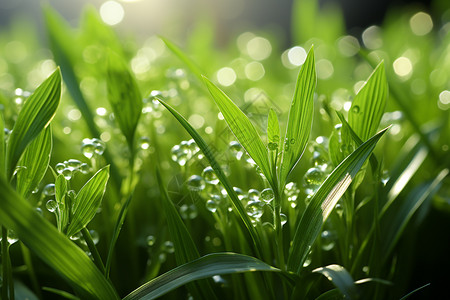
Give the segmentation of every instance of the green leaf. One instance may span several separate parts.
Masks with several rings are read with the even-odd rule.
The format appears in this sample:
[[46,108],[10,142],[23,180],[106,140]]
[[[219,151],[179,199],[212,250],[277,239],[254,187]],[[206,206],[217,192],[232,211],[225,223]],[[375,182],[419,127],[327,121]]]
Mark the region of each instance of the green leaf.
[[281,186],[284,186],[288,175],[292,170],[300,159],[306,147],[312,127],[313,109],[313,99],[317,81],[315,67],[314,52],[312,47],[299,73],[293,98],[289,113],[288,121],[285,138],[283,145],[283,155],[280,170],[280,174]]
[[76,300],[80,300],[80,298],[75,296],[75,295],[69,293],[65,291],[49,287],[43,287],[42,289],[45,291],[47,291],[57,295],[65,299]]
[[55,227],[47,221],[29,204],[15,192],[4,177],[0,175],[0,223],[8,228],[12,229],[23,243],[41,259],[61,275],[80,295],[81,299],[118,299],[118,295],[110,283],[104,277],[86,254],[66,237],[57,231]]
[[61,74],[58,68],[42,83],[26,101],[18,116],[8,141],[7,152],[7,177],[12,176],[17,163],[26,147],[32,140],[36,138],[43,129],[48,126],[55,114],[60,101],[61,93]]
[[260,256],[261,243],[260,238],[252,224],[241,201],[238,197],[231,184],[228,180],[219,164],[216,160],[213,152],[196,130],[187,122],[188,121],[169,105],[160,99],[158,99],[160,103],[164,105],[169,111],[187,131],[195,141],[197,145],[201,150],[215,172],[220,182],[224,187],[232,203],[235,212],[238,216],[237,220],[239,220],[241,225],[244,227],[251,237],[253,242],[253,247],[259,258]]
[[36,139],[35,139],[28,145],[19,162],[20,168],[17,173],[17,182],[16,189],[21,196],[27,199],[31,193],[38,185],[41,181],[46,173],[49,162],[52,149],[52,139],[51,126],[49,126],[41,132]]
[[174,44],[168,40],[162,37],[160,37],[163,42],[165,43],[169,50],[173,53],[184,63],[185,63],[189,70],[199,78],[199,80],[202,80],[202,74],[204,74],[197,64],[191,59],[178,47]]
[[109,275],[112,261],[112,255],[117,241],[127,214],[129,206],[131,202],[133,193],[132,192],[124,203],[123,203],[120,211],[116,221],[112,237],[109,245],[108,252],[105,269],[105,274],[108,279]]
[[[162,202],[164,211],[168,225],[169,232],[175,248],[175,257],[178,265],[180,265],[196,259],[200,257],[198,250],[190,234],[180,216],[176,208],[170,199],[166,188],[163,183],[159,169],[157,168],[156,172],[158,183],[162,196]],[[188,285],[188,289],[195,298],[204,299],[217,299],[217,297],[214,293],[211,285],[209,281],[201,280],[203,281]]]
[[267,148],[264,145],[254,126],[248,118],[232,101],[225,93],[205,77],[203,77],[206,84],[216,104],[219,108],[223,116],[229,127],[239,142],[259,167],[266,178],[271,185],[275,187],[275,182],[271,170],[272,168],[269,164]]
[[171,270],[141,286],[125,297],[123,300],[134,300],[140,299],[144,300],[154,299],[163,295],[185,284],[195,280],[202,279],[218,275],[232,274],[246,272],[264,271],[275,272],[280,272],[280,270],[269,265],[253,257],[234,253],[214,253],[209,254]]
[[338,165],[322,184],[312,198],[310,203],[307,207],[297,225],[289,255],[288,264],[288,269],[298,274],[300,273],[304,262],[321,229],[323,223],[329,215],[337,202],[344,193],[369,155],[371,154],[376,144],[387,129],[386,128],[364,143]]
[[332,289],[322,294],[314,300],[340,300],[345,299],[341,292],[337,289]]
[[346,299],[356,299],[357,295],[357,289],[353,279],[346,269],[339,265],[333,264],[325,267],[321,267],[313,270],[312,273],[319,273],[326,277],[330,281],[335,285]]
[[376,68],[370,76],[365,85],[360,90],[353,100],[348,116],[350,126],[360,138],[364,141],[373,135],[374,135],[377,130],[384,112],[388,95],[388,86],[385,73],[384,62],[382,61]]
[[81,189],[75,198],[73,205],[73,214],[72,219],[67,229],[66,236],[72,236],[83,228],[93,219],[97,212],[97,210],[100,206],[106,187],[109,176],[109,166],[106,166],[98,171]]
[[270,108],[268,119],[267,131],[268,139],[268,146],[269,150],[279,150],[280,138],[280,131],[278,118],[274,110]]
[[136,128],[142,111],[142,97],[135,79],[129,71],[127,66],[121,57],[113,52],[109,52],[107,74],[107,85],[108,99],[120,128],[127,140],[130,146],[133,146],[133,142]]
[[443,169],[436,177],[433,181],[421,185],[412,190],[399,209],[397,210],[392,218],[383,218],[387,221],[381,220],[382,227],[386,230],[382,230],[383,234],[382,239],[382,253],[385,261],[387,260],[404,231],[407,225],[415,213],[423,203],[437,192],[442,182],[449,173],[449,169]]
[[[67,89],[71,97],[82,114],[83,119],[88,127],[92,137],[99,137],[100,133],[94,121],[93,111],[89,106],[80,89],[80,83],[75,74],[75,65],[80,58],[74,54],[83,52],[75,46],[78,44],[74,37],[74,33],[65,21],[50,5],[44,7],[44,18],[48,34],[50,46],[55,61],[61,68],[61,72]],[[102,155],[111,167],[111,176],[114,182],[113,188],[121,185],[120,173],[111,156],[107,148]],[[108,42],[101,41],[111,47],[112,39],[108,39]],[[95,19],[89,18],[91,9],[86,14],[88,19]],[[98,33],[104,36],[105,31]],[[89,26],[87,30],[91,30]]]

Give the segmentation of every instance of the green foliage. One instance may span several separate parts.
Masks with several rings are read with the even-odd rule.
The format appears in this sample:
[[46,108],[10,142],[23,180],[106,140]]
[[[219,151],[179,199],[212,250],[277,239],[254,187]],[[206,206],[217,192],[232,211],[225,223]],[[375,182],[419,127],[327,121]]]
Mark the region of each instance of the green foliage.
[[427,248],[450,250],[442,241],[442,229],[449,224],[449,99],[448,18],[444,1],[435,4],[440,9],[428,24],[427,14],[414,10],[389,13],[383,25],[368,28],[359,36],[346,35],[340,10],[310,0],[294,1],[292,27],[294,45],[288,46],[270,31],[245,32],[225,46],[210,18],[196,24],[193,31],[184,39],[149,36],[144,41],[116,34],[115,28],[105,24],[93,6],[85,9],[79,25],[74,29],[49,6],[43,10],[49,45],[39,44],[24,24],[0,34],[0,211],[1,238],[0,293],[2,300],[26,297],[33,299],[119,299],[189,298],[202,299],[394,299],[422,293],[437,297],[435,277],[446,275],[439,270],[416,273],[421,264],[438,265],[446,271],[445,257],[427,254]]

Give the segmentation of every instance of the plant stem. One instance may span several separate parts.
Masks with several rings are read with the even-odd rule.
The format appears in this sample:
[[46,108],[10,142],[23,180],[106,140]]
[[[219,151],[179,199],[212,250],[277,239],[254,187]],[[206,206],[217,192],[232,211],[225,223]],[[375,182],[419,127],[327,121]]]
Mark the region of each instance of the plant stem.
[[81,231],[84,238],[92,255],[93,259],[94,262],[99,269],[102,273],[105,273],[105,268],[101,258],[89,232],[87,228],[85,226]]
[[283,240],[283,234],[280,213],[281,215],[281,196],[278,190],[273,192],[275,196],[274,203],[274,222],[276,234],[277,254],[278,261],[279,267],[282,271],[286,269],[284,257]]

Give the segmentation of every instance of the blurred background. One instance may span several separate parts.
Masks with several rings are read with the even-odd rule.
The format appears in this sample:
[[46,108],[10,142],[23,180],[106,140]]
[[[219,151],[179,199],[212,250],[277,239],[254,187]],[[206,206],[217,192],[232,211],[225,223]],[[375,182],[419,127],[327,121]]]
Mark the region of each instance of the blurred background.
[[[115,1],[93,0],[68,1],[50,0],[47,3],[58,11],[73,26],[77,25],[83,9],[87,4],[94,6],[99,12],[106,23],[114,26],[121,30],[145,37],[155,33],[178,38],[186,35],[190,30],[195,22],[202,19],[213,21],[216,27],[217,41],[222,44],[242,30],[255,30],[262,29],[275,31],[286,45],[291,44],[290,37],[290,32],[292,0],[198,0],[119,0]],[[348,32],[357,36],[368,26],[381,23],[386,12],[390,8],[397,8],[411,4],[426,11],[431,9],[431,0],[399,0],[395,1],[385,0],[324,0],[319,1],[321,8],[339,7],[343,13]],[[35,25],[38,29],[39,37],[44,38],[41,9],[42,1],[26,0],[0,0],[0,26],[4,29],[10,27],[12,23],[27,20]]]

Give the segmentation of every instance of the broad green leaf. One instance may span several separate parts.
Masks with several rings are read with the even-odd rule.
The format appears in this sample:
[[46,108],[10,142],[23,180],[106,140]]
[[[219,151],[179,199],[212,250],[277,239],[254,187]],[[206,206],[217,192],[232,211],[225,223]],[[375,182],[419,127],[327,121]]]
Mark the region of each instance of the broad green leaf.
[[280,138],[280,131],[278,118],[274,110],[270,108],[268,119],[267,131],[268,139],[268,146],[269,150],[279,150]]
[[382,253],[385,261],[386,261],[402,235],[409,221],[410,221],[414,214],[424,202],[435,194],[439,189],[442,182],[449,173],[449,169],[443,169],[433,181],[423,184],[415,188],[411,192],[402,204],[402,206],[397,210],[392,218],[385,218],[380,221],[386,230],[382,230],[383,234],[382,239]]
[[386,128],[360,146],[351,154],[338,165],[322,184],[312,198],[310,203],[307,207],[297,225],[289,255],[288,262],[288,270],[292,271],[296,273],[300,273],[304,262],[321,229],[322,225],[329,215],[337,202],[347,189],[359,170],[373,150],[378,141],[387,129]]
[[109,52],[107,67],[107,85],[108,99],[120,128],[127,140],[130,147],[132,147],[136,128],[142,111],[142,97],[135,79],[129,71],[127,66],[121,57],[113,52]]
[[375,134],[379,125],[384,112],[388,95],[388,86],[385,73],[384,62],[381,62],[372,73],[364,86],[360,90],[352,102],[348,117],[350,126],[360,138],[364,141]]
[[136,299],[147,300],[154,299],[163,295],[185,284],[195,280],[202,279],[218,275],[232,274],[246,272],[264,271],[275,272],[280,272],[280,270],[269,265],[253,257],[234,253],[212,253],[204,256],[200,258],[180,266],[165,273],[143,285],[125,297],[123,300],[138,300]]
[[202,80],[202,74],[204,74],[196,63],[191,59],[178,47],[174,44],[168,40],[162,37],[160,37],[163,42],[165,43],[169,50],[177,56],[182,62],[186,64],[186,65],[192,73],[196,75],[199,80]]
[[[176,208],[170,199],[166,188],[163,183],[159,169],[156,172],[159,187],[162,197],[162,202],[164,211],[168,225],[169,232],[175,248],[175,257],[178,265],[180,265],[199,258],[200,255],[196,246],[190,234],[180,216]],[[203,280],[187,286],[192,295],[196,298],[203,299],[217,299],[217,297],[214,293],[211,285],[209,281]]]
[[317,80],[315,68],[314,52],[312,47],[299,73],[292,102],[290,109],[289,114],[285,138],[283,142],[283,153],[280,171],[281,186],[284,186],[288,175],[292,170],[300,159],[306,147],[312,127],[313,111],[313,101]]
[[73,214],[72,219],[67,229],[66,236],[72,236],[83,228],[93,219],[97,212],[97,210],[100,206],[106,187],[109,176],[109,166],[106,166],[98,171],[81,189],[76,196],[73,205]]
[[20,168],[17,173],[17,182],[16,189],[23,198],[27,199],[33,190],[36,189],[46,173],[49,162],[52,149],[52,139],[51,126],[48,126],[28,145],[19,162]]
[[224,173],[222,169],[216,160],[213,152],[196,130],[187,122],[188,121],[169,105],[160,99],[158,99],[160,103],[164,105],[169,111],[187,131],[195,141],[197,145],[201,150],[215,172],[219,180],[224,187],[232,203],[235,212],[238,216],[237,220],[241,221],[240,225],[242,225],[250,235],[253,241],[253,247],[258,257],[260,257],[261,242],[259,237],[249,218],[243,205]]
[[26,147],[32,140],[36,138],[43,129],[48,126],[55,114],[60,101],[61,93],[61,74],[58,68],[42,83],[26,101],[18,116],[8,141],[7,152],[7,177],[12,176],[17,163]]
[[357,295],[357,290],[356,286],[352,277],[345,268],[339,265],[333,264],[325,267],[321,267],[313,270],[312,273],[319,273],[326,277],[330,281],[335,285],[346,299],[356,299]]
[[118,295],[111,284],[100,272],[83,250],[78,247],[41,216],[35,209],[15,192],[4,177],[0,175],[0,223],[4,226],[13,230],[19,238],[30,250],[62,276],[80,295],[81,299],[119,299]]
[[250,156],[260,168],[262,172],[270,184],[274,187],[275,183],[269,163],[268,156],[268,152],[254,126],[248,118],[232,101],[225,93],[205,77],[203,77],[206,84],[216,104],[219,108],[226,122],[238,141],[244,148]]

